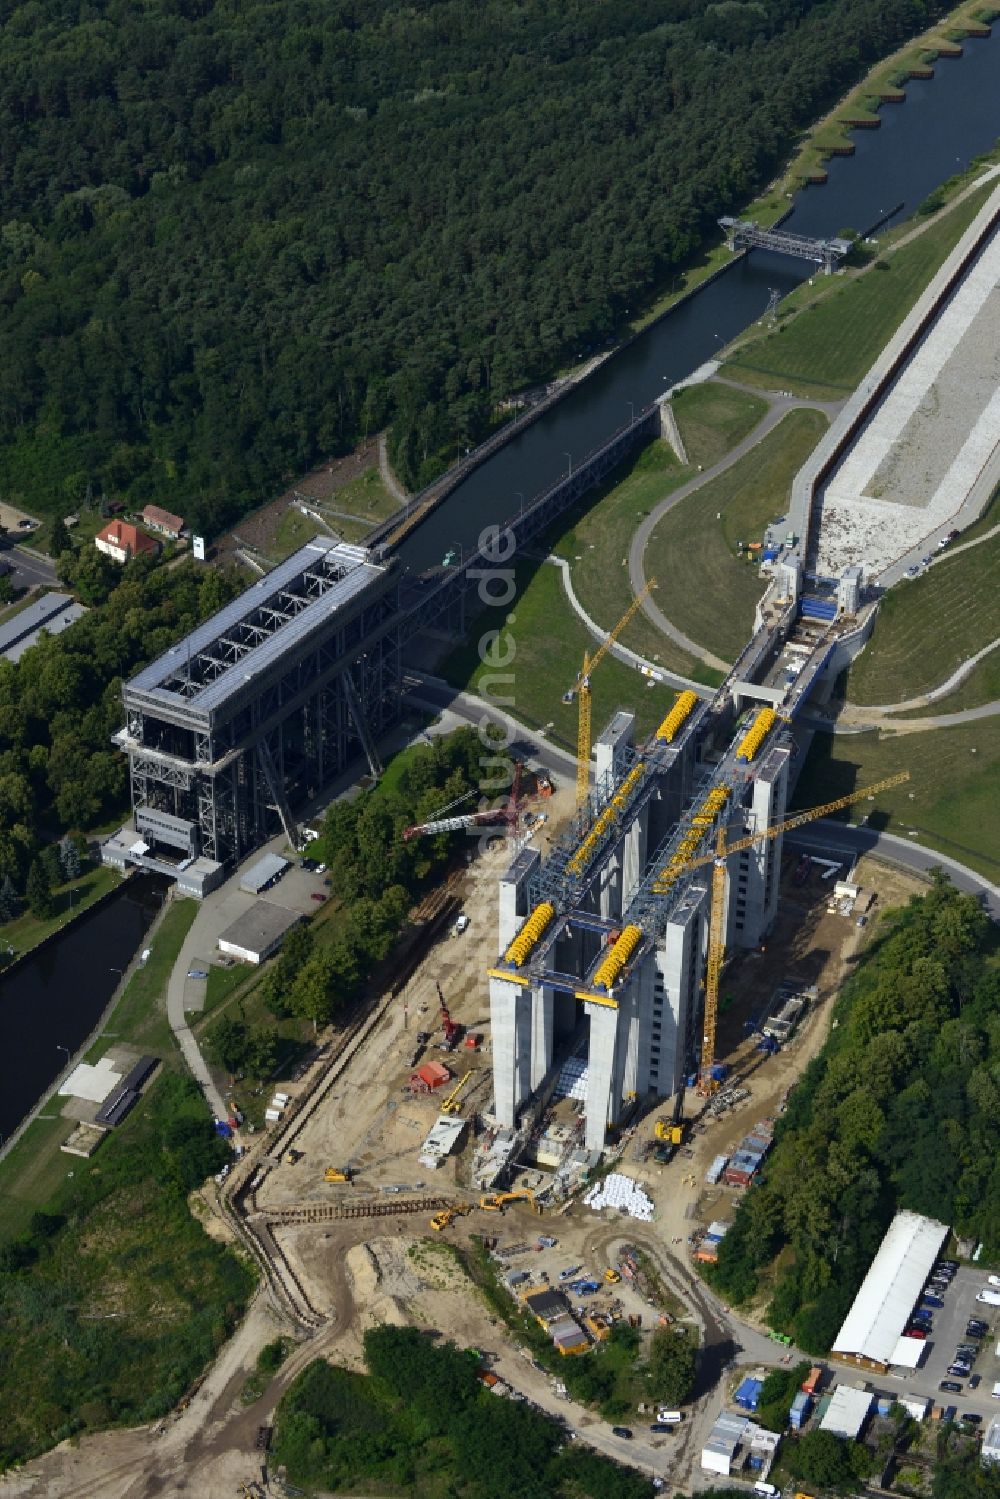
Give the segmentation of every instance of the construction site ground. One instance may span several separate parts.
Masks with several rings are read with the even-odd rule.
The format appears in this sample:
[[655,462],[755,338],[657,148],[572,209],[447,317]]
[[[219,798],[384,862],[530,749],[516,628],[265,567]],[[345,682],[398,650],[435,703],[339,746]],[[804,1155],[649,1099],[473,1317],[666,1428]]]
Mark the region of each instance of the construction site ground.
[[[735,1359],[779,1362],[781,1349],[729,1315],[693,1274],[687,1238],[698,1223],[731,1215],[738,1194],[733,1188],[705,1188],[704,1173],[714,1155],[729,1152],[755,1120],[776,1114],[787,1091],[826,1036],[832,1000],[873,924],[862,931],[851,917],[826,914],[829,886],[814,872],[801,888],[788,877],[795,861],[787,858],[780,919],[766,953],[739,955],[726,971],[722,993],[737,996],[725,1011],[719,1050],[751,1097],[714,1121],[696,1124],[687,1144],[669,1166],[641,1160],[657,1109],[626,1134],[620,1168],[643,1184],[656,1205],[652,1224],[592,1212],[580,1202],[541,1219],[520,1203],[503,1214],[474,1211],[437,1237],[423,1212],[273,1226],[273,1232],[323,1322],[297,1348],[260,1400],[246,1408],[239,1395],[263,1344],[285,1329],[261,1290],[244,1322],[189,1402],[154,1429],[99,1434],[62,1446],[2,1481],[0,1494],[115,1499],[160,1495],[228,1496],[262,1475],[255,1439],[293,1377],[315,1356],[361,1368],[363,1331],[377,1322],[412,1322],[494,1355],[493,1367],[513,1388],[563,1420],[598,1450],[680,1484],[697,1470],[700,1450],[720,1403],[718,1380]],[[256,1198],[257,1210],[270,1217],[295,1204],[404,1199],[379,1188],[405,1185],[408,1195],[472,1200],[466,1184],[470,1144],[436,1172],[417,1164],[418,1147],[438,1113],[441,1096],[410,1097],[409,1062],[418,1029],[440,1038],[435,983],[440,983],[455,1019],[486,1038],[478,1054],[427,1052],[477,1076],[465,1091],[463,1114],[490,1102],[488,1008],[484,970],[496,949],[495,883],[508,854],[499,840],[470,865],[463,893],[468,931],[442,938],[360,1048],[326,1103],[314,1110],[295,1141],[302,1158],[270,1165]],[[647,1252],[682,1316],[694,1323],[705,1349],[697,1395],[678,1434],[654,1437],[638,1419],[630,1443],[614,1437],[608,1424],[560,1395],[550,1376],[530,1362],[469,1282],[447,1246],[489,1232],[504,1245],[533,1245],[542,1230],[559,1241],[550,1252],[523,1249],[508,1262],[557,1283],[560,1269],[580,1264],[597,1279],[628,1242]],[[775,1057],[762,1058],[743,1026],[786,976],[816,985],[820,995],[789,1045]],[[909,876],[865,859],[854,878],[878,894],[878,910],[905,901],[920,883]],[[587,1306],[641,1317],[646,1331],[656,1325],[657,1311],[624,1281],[587,1300]],[[350,1162],[359,1172],[353,1185],[324,1183],[324,1169]],[[552,812],[567,811],[571,794],[564,792]],[[258,1162],[269,1149],[265,1140],[253,1150]],[[686,1115],[694,1114],[695,1094],[688,1093]],[[217,1219],[210,1231],[230,1231]]]

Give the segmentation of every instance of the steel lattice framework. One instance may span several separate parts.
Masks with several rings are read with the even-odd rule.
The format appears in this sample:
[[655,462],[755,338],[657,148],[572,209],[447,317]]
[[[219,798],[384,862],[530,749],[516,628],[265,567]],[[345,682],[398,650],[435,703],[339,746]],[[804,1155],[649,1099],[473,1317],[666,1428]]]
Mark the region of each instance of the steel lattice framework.
[[196,824],[201,855],[226,865],[237,861],[283,827],[294,841],[293,807],[313,797],[342,772],[360,747],[373,760],[375,742],[397,719],[400,705],[402,627],[395,570],[361,549],[318,536],[130,681],[124,689],[126,724],[114,740],[129,755],[133,810],[151,807]]

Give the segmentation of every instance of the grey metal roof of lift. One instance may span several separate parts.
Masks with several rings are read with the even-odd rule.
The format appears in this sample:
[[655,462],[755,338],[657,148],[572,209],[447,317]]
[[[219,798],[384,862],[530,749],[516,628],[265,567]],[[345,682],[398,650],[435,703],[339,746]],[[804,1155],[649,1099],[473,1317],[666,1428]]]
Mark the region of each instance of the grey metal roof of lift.
[[[202,713],[218,706],[247,681],[289,652],[295,645],[309,636],[331,614],[340,610],[386,572],[385,566],[367,561],[364,550],[331,539],[317,536],[130,680],[127,689],[143,692],[168,703]],[[163,685],[184,669],[185,661],[200,654],[291,585],[310,567],[331,561],[343,568],[343,575],[264,640],[190,695]]]

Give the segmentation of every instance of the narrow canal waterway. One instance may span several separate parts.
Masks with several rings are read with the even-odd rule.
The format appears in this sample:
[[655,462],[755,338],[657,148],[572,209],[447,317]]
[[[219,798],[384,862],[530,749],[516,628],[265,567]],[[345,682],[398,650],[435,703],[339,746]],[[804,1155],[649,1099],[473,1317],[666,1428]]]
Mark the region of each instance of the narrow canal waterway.
[[[717,355],[721,347],[765,312],[772,287],[785,294],[812,272],[808,264],[755,251],[608,361],[546,414],[477,469],[399,547],[403,565],[416,572],[439,563],[450,549],[473,549],[482,527],[516,514],[520,505],[565,474],[570,464],[583,458],[668,387]],[[801,191],[785,227],[807,236],[828,237],[847,227],[864,232],[901,201],[900,219],[909,216],[936,186],[968,165],[973,157],[991,148],[1000,134],[1000,40],[967,39],[962,59],[938,61],[934,79],[906,84],[906,103],[882,108],[880,129],[854,131],[855,154],[828,162],[828,183]]]
[[159,876],[141,875],[127,880],[107,902],[84,915],[60,936],[7,975],[0,975],[0,1137],[6,1139],[66,1067],[68,1054],[75,1054],[97,1023],[159,909],[168,883]]

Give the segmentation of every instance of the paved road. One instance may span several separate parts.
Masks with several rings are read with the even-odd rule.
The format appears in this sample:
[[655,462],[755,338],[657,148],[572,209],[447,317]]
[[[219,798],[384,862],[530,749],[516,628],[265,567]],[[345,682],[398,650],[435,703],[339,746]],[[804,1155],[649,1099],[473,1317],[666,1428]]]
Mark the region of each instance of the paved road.
[[475,695],[459,691],[438,678],[414,670],[407,673],[414,685],[405,689],[407,701],[434,711],[448,710],[459,718],[477,727],[485,721],[503,727],[508,737],[511,754],[525,759],[529,755],[542,761],[547,768],[571,781],[576,779],[576,757],[549,743],[544,734],[529,728],[498,707]]
[[[660,519],[697,489],[724,473],[743,458],[775,428],[789,411],[800,409],[816,409],[831,417],[841,409],[842,402],[812,401],[754,388],[753,394],[769,402],[769,410],[751,432],[718,462],[680,487],[657,504],[633,534],[629,552],[629,575],[634,594],[638,595],[646,584],[644,558],[648,542]],[[662,632],[682,648],[715,669],[727,672],[730,665],[688,637],[669,621],[650,595],[643,601],[643,610]],[[739,388],[736,382],[724,381]]]
[[941,867],[957,888],[980,897],[993,920],[1000,921],[1000,888],[964,864],[939,852],[922,847],[918,842],[867,827],[853,826],[832,820],[821,819],[786,835],[786,841],[790,846],[817,851],[841,851],[852,857],[871,851],[888,861],[924,874],[937,867]]
[[0,550],[0,559],[11,564],[14,570],[11,576],[11,584],[14,589],[27,589],[33,587],[52,588],[57,582],[54,562],[37,554],[17,545]]
[[[610,653],[627,666],[637,669],[643,666],[659,674],[668,685],[683,689],[690,689],[708,700],[713,696],[715,689],[666,669],[661,663],[647,660],[623,645],[617,640],[610,645]],[[548,556],[545,561],[560,571],[564,592],[572,609],[596,641],[603,643],[609,632],[592,620],[577,597],[573,586],[570,565],[566,560],[555,556]]]

